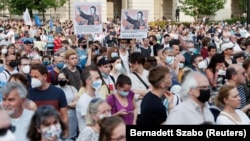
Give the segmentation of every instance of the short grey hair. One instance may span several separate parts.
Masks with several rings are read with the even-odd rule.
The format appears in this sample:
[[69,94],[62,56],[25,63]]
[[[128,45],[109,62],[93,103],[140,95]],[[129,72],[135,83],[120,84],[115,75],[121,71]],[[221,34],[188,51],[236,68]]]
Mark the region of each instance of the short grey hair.
[[27,94],[27,90],[25,86],[19,83],[15,82],[9,82],[6,86],[0,89],[0,92],[2,96],[6,96],[10,94],[13,90],[16,90],[20,97],[21,98],[23,99],[26,98]]
[[194,88],[198,86],[197,79],[198,76],[196,75],[203,75],[199,72],[195,71],[192,71],[188,73],[185,77],[183,81],[181,91],[180,89],[180,94],[183,99],[187,98],[188,96],[188,94],[191,88]]

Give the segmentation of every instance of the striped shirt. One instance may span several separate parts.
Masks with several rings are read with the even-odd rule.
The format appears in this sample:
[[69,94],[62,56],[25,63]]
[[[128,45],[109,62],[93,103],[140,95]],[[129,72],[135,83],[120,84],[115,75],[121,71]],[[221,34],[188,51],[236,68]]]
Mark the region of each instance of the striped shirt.
[[241,99],[240,109],[244,107],[246,104],[246,93],[245,95],[246,92],[243,85],[241,85],[237,88],[239,92],[239,97],[240,95]]

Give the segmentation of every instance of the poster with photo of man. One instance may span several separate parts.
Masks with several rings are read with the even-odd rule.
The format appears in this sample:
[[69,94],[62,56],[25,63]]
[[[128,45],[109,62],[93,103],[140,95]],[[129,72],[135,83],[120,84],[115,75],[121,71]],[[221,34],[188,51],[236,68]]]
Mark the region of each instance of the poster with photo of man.
[[93,2],[79,2],[74,4],[74,27],[75,31],[73,31],[77,34],[87,34],[100,33],[102,32],[102,28],[101,11],[101,3]]
[[122,13],[121,16],[121,38],[145,38],[147,37],[148,25],[148,10],[144,10],[128,9],[123,9],[121,13]]

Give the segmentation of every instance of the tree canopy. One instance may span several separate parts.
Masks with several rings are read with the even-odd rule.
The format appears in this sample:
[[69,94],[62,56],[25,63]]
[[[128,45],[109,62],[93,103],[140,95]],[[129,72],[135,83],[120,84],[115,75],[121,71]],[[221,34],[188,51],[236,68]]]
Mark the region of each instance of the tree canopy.
[[180,7],[181,11],[182,11],[187,15],[194,17],[195,20],[199,18],[200,15],[206,15],[210,16],[211,15],[215,15],[217,11],[224,8],[224,4],[226,3],[226,0],[179,0],[179,3],[183,4]]
[[66,3],[67,0],[0,0],[0,10],[8,9],[10,13],[11,14],[22,15],[23,13],[26,9],[27,7],[29,10],[32,18],[33,12],[31,11],[36,10],[43,13],[43,17],[46,10],[46,9],[51,8],[55,8],[55,9],[62,6]]

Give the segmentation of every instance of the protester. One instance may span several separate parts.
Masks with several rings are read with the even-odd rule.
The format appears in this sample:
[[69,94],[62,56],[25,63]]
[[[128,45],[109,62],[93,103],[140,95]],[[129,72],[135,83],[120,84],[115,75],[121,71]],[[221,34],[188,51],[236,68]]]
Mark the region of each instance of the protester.
[[[224,85],[226,86],[222,86],[216,98],[216,103],[217,107],[223,107],[222,110],[218,116],[216,122],[216,124],[232,124],[234,125],[245,124],[249,125],[250,124],[250,120],[247,116],[242,110],[238,109],[240,107],[241,99],[239,95],[239,92],[236,87],[235,87],[231,85]],[[250,107],[250,105],[247,106]]]
[[100,125],[100,131],[99,140],[97,141],[102,141],[119,140],[126,140],[126,125],[124,121],[121,117],[117,116],[110,116],[112,117],[107,117],[102,119],[99,123]]
[[[183,102],[179,104],[180,105],[172,109],[167,118],[166,124],[194,124],[198,125],[203,123],[205,122],[209,122],[214,125],[214,118],[212,114],[209,109],[210,105],[209,107],[208,101],[210,97],[210,86],[207,78],[202,73],[195,71],[187,74],[182,84],[181,92],[180,92]],[[195,119],[194,121],[194,117],[195,115]]]
[[27,134],[25,134],[29,139],[30,140],[45,141],[49,140],[50,141],[60,141],[61,138],[62,140],[62,136],[66,130],[66,126],[61,119],[60,115],[56,109],[52,106],[48,105],[44,105],[44,106],[39,107],[34,114],[30,122],[29,123],[29,128]]
[[6,110],[11,119],[11,124],[15,126],[16,129],[14,134],[17,139],[24,141],[28,141],[27,137],[25,136],[28,130],[29,123],[34,112],[30,110],[25,109],[23,106],[27,93],[27,91],[24,85],[14,82],[9,82],[5,87],[0,89],[0,93],[2,94],[3,100],[2,105],[4,110]]
[[107,102],[106,101],[99,98],[95,98],[90,101],[85,119],[86,127],[80,132],[79,136],[76,141],[98,141],[99,137],[100,130],[100,126],[98,123],[98,121],[106,117],[110,117],[111,115],[111,108]]

